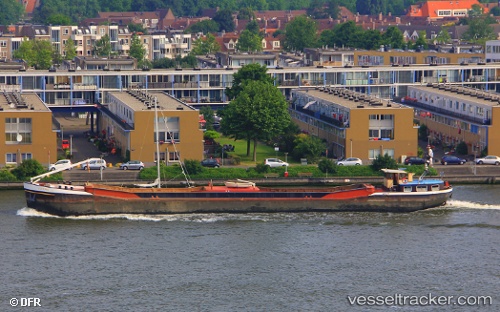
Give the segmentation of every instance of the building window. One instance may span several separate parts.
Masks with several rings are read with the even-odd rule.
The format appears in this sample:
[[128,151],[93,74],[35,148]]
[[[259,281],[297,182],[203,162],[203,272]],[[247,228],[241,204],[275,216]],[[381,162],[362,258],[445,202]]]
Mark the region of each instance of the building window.
[[179,161],[180,159],[180,153],[178,152],[169,152],[169,162],[175,161]]
[[[179,119],[179,117],[164,117],[158,119],[158,128],[159,132],[158,134],[160,142],[172,143],[176,143],[180,142]],[[154,140],[156,143],[156,131],[154,134],[155,136]]]
[[369,138],[371,139],[375,138],[379,138],[379,130],[377,129],[369,129]]
[[6,47],[7,45],[7,41],[2,40],[1,42],[0,40],[0,47]]
[[5,118],[5,144],[28,144],[32,143],[32,127],[31,118]]
[[380,157],[380,149],[370,149],[368,152],[368,158],[371,159],[376,159],[379,155]]
[[6,156],[6,163],[9,164],[17,163],[17,154],[15,153],[7,153]]
[[22,161],[27,160],[33,159],[32,158],[32,154],[30,153],[22,153],[21,156]]

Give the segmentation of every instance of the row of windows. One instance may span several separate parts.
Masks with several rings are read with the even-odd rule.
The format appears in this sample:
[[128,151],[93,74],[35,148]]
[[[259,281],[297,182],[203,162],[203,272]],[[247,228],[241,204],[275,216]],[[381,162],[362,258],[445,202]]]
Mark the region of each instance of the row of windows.
[[21,153],[20,155],[16,153],[9,153],[5,154],[5,160],[7,164],[14,164],[18,162],[18,158],[19,156],[21,157],[20,159],[21,163],[22,161],[32,159],[32,154],[30,153]]
[[31,118],[5,118],[5,140],[6,144],[11,144],[22,143],[27,144],[32,143],[32,122]]
[[[371,159],[375,159],[379,156],[381,155],[381,149],[379,148],[375,149],[372,149],[368,150],[368,158]],[[393,158],[394,158],[394,149],[383,149],[382,151],[383,155],[381,156],[383,156],[387,155]]]
[[369,138],[372,139],[387,139],[394,140],[393,129],[369,129]]
[[392,114],[370,114],[369,116],[369,120],[392,120],[394,119],[394,115]]

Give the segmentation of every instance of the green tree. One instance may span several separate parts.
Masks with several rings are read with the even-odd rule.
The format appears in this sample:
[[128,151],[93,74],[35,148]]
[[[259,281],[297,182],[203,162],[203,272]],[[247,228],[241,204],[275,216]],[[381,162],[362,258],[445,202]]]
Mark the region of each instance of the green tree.
[[244,84],[243,88],[236,98],[229,103],[225,109],[224,117],[221,121],[221,127],[223,134],[235,139],[243,139],[247,141],[247,156],[250,156],[250,144],[253,140],[253,161],[257,160],[256,148],[259,140],[267,141],[275,135],[282,132],[290,122],[290,116],[288,112],[288,105],[283,95],[279,89],[267,82],[251,80]]
[[211,20],[204,20],[196,23],[190,26],[186,29],[186,33],[200,33],[206,34],[216,32],[219,30],[219,25],[216,21],[209,19]]
[[53,47],[49,41],[43,40],[35,40],[31,41],[25,40],[21,44],[18,50],[15,51],[13,56],[17,59],[23,59],[29,66],[33,66],[37,69],[49,69],[52,64],[54,53]]
[[362,40],[360,41],[360,45],[359,45],[355,47],[370,50],[375,50],[379,48],[381,43],[382,37],[380,31],[376,29],[370,29],[362,32]]
[[469,41],[476,43],[483,44],[488,40],[492,40],[496,38],[495,32],[494,32],[493,28],[489,25],[488,21],[485,17],[481,16],[482,17],[470,18],[468,22],[468,29],[463,33],[462,38]]
[[147,29],[144,28],[142,24],[130,23],[127,26],[130,32],[135,33],[139,33],[146,34],[148,33]]
[[20,1],[14,0],[2,0],[1,5],[2,9],[0,11],[0,25],[5,25],[14,24],[19,22],[24,13],[24,8]]
[[35,57],[33,47],[33,41],[27,40],[29,39],[25,37],[21,43],[18,49],[14,51],[13,56],[15,58],[20,60],[24,60],[27,64],[29,66],[35,66]]
[[378,172],[382,169],[386,168],[387,169],[397,169],[397,164],[396,160],[391,157],[387,154],[383,155],[385,156],[378,155],[373,161],[371,165],[371,167],[373,171]]
[[248,22],[245,28],[247,30],[254,34],[260,35],[260,28],[257,22],[258,21],[253,20],[249,22]]
[[232,11],[228,9],[224,9],[218,11],[213,18],[214,21],[218,23],[219,27],[219,31],[223,31],[230,32],[234,31],[235,28],[235,24],[232,15]]
[[94,50],[94,54],[100,57],[109,57],[111,53],[111,47],[110,38],[106,33],[105,35],[101,37],[101,39],[95,41]]
[[241,9],[240,8],[237,18],[240,20],[251,20],[255,18],[255,15],[252,9],[253,8],[246,7]]
[[239,51],[251,52],[258,51],[262,51],[262,38],[257,34],[255,34],[245,29],[241,33],[236,45],[236,49]]
[[332,46],[340,47],[344,46],[357,48],[358,47],[362,47],[364,43],[363,40],[364,40],[363,35],[364,33],[361,27],[356,25],[354,21],[350,21],[336,25],[333,29],[333,41]]
[[75,43],[71,38],[67,40],[65,46],[64,44],[64,49],[66,53],[65,55],[65,59],[67,60],[71,60],[75,58],[77,53]]
[[322,172],[328,174],[333,174],[337,173],[338,169],[338,167],[336,163],[329,159],[325,158],[322,158],[318,163],[318,169]]
[[203,55],[215,53],[219,51],[220,50],[220,46],[216,39],[213,35],[209,33],[206,37],[197,39],[193,41],[193,47],[191,51],[191,54],[196,55]]
[[425,31],[421,31],[417,34],[419,34],[419,37],[415,41],[413,45],[413,49],[418,49],[421,45],[423,49],[428,49],[428,46],[426,38],[426,33]]
[[451,37],[448,30],[448,27],[444,27],[442,26],[440,31],[436,37],[435,36],[435,41],[440,44],[445,44],[450,42],[451,41]]
[[45,171],[44,167],[37,161],[33,159],[27,159],[29,160],[24,160],[20,165],[11,171],[11,172],[17,179],[22,181],[41,174]]
[[389,45],[391,47],[395,49],[399,49],[404,47],[405,44],[404,41],[402,32],[395,26],[389,26],[386,31],[382,34],[382,43],[387,46]]
[[301,51],[307,47],[316,47],[318,35],[317,34],[317,26],[315,21],[305,16],[298,16],[286,25],[285,30],[285,35],[284,48],[289,51]]
[[251,64],[245,65],[236,72],[233,76],[232,87],[226,88],[226,95],[231,99],[236,98],[243,88],[245,83],[251,80],[258,81],[262,81],[271,85],[273,85],[274,81],[272,77],[267,74],[267,67],[256,63]]
[[142,67],[146,54],[146,50],[142,43],[141,39],[135,34],[133,34],[131,38],[131,42],[130,46],[129,55],[133,57],[138,60],[138,67]]
[[51,25],[56,25],[67,26],[72,24],[71,18],[61,13],[57,13],[49,16],[46,20],[46,24]]
[[296,145],[291,155],[297,160],[301,158],[307,158],[309,163],[315,163],[326,149],[326,144],[322,140],[317,137],[312,136],[305,134],[299,134],[296,139]]

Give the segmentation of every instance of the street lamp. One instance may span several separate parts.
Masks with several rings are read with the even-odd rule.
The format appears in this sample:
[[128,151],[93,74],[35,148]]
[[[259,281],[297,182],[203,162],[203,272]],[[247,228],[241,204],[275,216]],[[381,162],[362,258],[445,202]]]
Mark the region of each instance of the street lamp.
[[72,141],[73,135],[70,135],[70,158],[72,158]]
[[354,156],[352,154],[352,145],[353,143],[351,138],[350,140],[350,157]]
[[61,124],[61,140],[65,139],[64,138],[64,134],[63,127]]

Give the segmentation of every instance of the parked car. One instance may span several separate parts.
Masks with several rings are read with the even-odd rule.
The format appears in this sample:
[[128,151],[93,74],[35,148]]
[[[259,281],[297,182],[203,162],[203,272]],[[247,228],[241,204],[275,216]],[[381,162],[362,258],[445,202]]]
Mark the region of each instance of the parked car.
[[422,165],[426,163],[426,160],[424,158],[413,156],[409,156],[411,157],[407,157],[404,162],[405,165]]
[[102,167],[103,171],[106,167],[106,161],[103,159],[92,159],[82,165],[82,169],[84,170],[101,169]]
[[443,156],[441,160],[441,164],[445,165],[452,164],[458,164],[462,165],[466,163],[467,161],[467,160],[456,156],[446,155],[447,156]]
[[130,161],[123,163],[120,165],[119,169],[124,170],[129,170],[127,169],[136,170],[140,170],[144,169],[144,164],[142,161],[136,160],[130,160]]
[[358,165],[362,165],[362,160],[358,158],[352,157],[350,157],[345,159],[337,161],[337,165],[342,166],[349,166]]
[[289,166],[289,164],[288,163],[281,160],[277,158],[268,158],[266,159],[265,160],[265,165],[267,165],[271,167],[278,167]]
[[481,165],[482,164],[486,164],[499,165],[500,163],[500,157],[492,155],[489,155],[482,158],[478,158],[476,159],[476,163]]
[[70,147],[70,145],[69,140],[64,139],[63,141],[62,139],[62,144],[61,146],[63,150],[71,148]]
[[62,169],[66,168],[66,170],[70,170],[73,168],[71,167],[72,163],[71,160],[67,159],[62,159],[53,164],[52,163],[49,167],[49,171],[53,171],[55,170]]
[[220,166],[220,164],[216,159],[210,158],[209,159],[205,159],[201,161],[201,165],[205,167],[219,168]]

